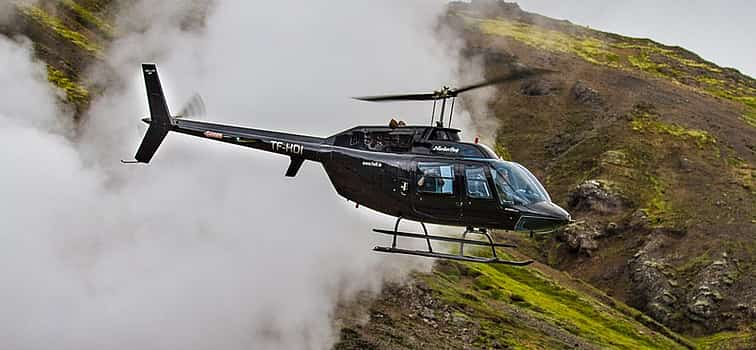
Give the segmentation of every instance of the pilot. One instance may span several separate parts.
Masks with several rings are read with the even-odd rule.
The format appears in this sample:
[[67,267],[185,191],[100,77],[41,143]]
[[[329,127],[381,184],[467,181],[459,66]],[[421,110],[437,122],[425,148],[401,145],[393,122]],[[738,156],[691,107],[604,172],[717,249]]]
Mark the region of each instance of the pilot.
[[508,170],[503,169],[497,173],[501,175],[503,182],[507,184],[507,186],[500,186],[498,182],[497,185],[505,193],[509,200],[511,200],[517,204],[521,204],[528,203],[528,201],[523,195],[523,193],[518,193],[510,179],[511,179],[510,175]]
[[406,126],[406,125],[405,121],[401,120],[397,121],[396,119],[392,118],[389,123],[389,127],[392,129],[396,129],[398,127],[402,127]]

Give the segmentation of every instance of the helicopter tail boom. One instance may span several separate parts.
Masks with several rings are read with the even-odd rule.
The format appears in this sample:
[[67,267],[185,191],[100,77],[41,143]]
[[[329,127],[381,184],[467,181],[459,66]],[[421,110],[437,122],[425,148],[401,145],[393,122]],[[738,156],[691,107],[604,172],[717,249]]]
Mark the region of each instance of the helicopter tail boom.
[[141,119],[149,125],[148,129],[133,161],[121,161],[125,163],[149,163],[162,142],[170,131],[222,142],[230,143],[288,156],[291,158],[291,163],[286,172],[286,176],[295,177],[304,160],[321,161],[321,153],[326,139],[323,138],[227,125],[186,119],[181,116],[172,116],[169,111],[155,64],[143,64],[142,68],[144,76],[150,113],[150,117]]

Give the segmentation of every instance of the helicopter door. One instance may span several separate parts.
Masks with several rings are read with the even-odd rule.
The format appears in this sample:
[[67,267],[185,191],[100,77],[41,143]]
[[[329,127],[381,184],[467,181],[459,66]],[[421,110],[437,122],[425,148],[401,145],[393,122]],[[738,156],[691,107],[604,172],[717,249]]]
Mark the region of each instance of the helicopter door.
[[459,165],[459,173],[463,174],[464,178],[464,188],[462,191],[462,217],[463,221],[486,228],[489,225],[496,225],[502,215],[494,195],[492,183],[487,165],[472,163],[463,163]]
[[457,221],[461,213],[459,196],[460,190],[459,174],[455,164],[453,162],[425,161],[421,160],[416,163],[414,182],[415,188],[413,200],[413,206],[416,212],[422,216],[430,217],[440,221]]

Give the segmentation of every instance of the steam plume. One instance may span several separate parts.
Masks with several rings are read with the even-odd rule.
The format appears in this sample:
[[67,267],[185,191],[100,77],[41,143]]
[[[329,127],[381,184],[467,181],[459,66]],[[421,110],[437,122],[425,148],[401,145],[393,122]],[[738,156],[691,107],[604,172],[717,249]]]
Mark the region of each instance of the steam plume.
[[[115,42],[106,61],[121,82],[95,101],[75,143],[65,137],[67,128],[54,94],[44,80],[44,68],[30,59],[30,47],[0,40],[0,56],[11,69],[0,72],[2,96],[18,96],[1,105],[3,146],[0,161],[7,165],[1,175],[0,294],[0,336],[3,347],[18,349],[134,349],[230,349],[329,348],[335,339],[331,316],[337,301],[361,291],[378,291],[385,278],[399,278],[412,269],[427,269],[427,260],[388,258],[369,251],[379,239],[368,234],[369,227],[389,225],[393,219],[351,207],[335,194],[320,166],[307,164],[296,179],[284,179],[285,158],[171,134],[149,167],[122,167],[117,160],[132,155],[145,129],[137,120],[147,114],[139,62],[157,61],[172,111],[177,112],[181,103],[196,91],[204,95],[211,120],[325,136],[356,124],[383,123],[397,114],[412,123],[425,123],[430,110],[426,105],[369,105],[347,100],[348,95],[424,89],[449,81],[452,64],[435,45],[430,31],[443,3],[390,1],[275,2],[221,1],[208,8],[210,15],[201,27],[187,27],[181,1],[153,8],[150,24],[131,18],[122,19],[126,35]],[[138,18],[142,2],[128,10]]]

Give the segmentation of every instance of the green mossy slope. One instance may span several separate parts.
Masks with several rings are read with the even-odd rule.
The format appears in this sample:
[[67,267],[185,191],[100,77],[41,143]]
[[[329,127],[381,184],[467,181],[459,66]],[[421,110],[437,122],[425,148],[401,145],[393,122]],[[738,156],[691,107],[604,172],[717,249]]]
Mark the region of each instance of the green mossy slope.
[[442,299],[454,306],[457,312],[467,312],[469,316],[481,322],[482,332],[474,345],[487,349],[495,343],[504,344],[517,348],[552,348],[566,345],[555,339],[554,335],[538,331],[533,325],[542,324],[553,326],[599,348],[635,349],[681,348],[692,345],[676,335],[679,343],[650,329],[641,323],[616,309],[612,308],[581,292],[564,287],[536,269],[474,264],[445,264],[426,280]]
[[459,15],[463,18],[469,27],[489,35],[505,36],[533,47],[559,53],[571,54],[591,63],[615,68],[641,71],[655,77],[668,80],[695,90],[742,104],[743,108],[743,121],[756,128],[756,81],[733,70],[721,68],[679,47],[667,47],[647,39],[636,39],[597,31],[582,27],[572,28],[568,31],[559,30],[536,24],[499,17],[495,18],[479,18],[480,14],[460,11]]
[[[410,285],[389,287],[377,300],[366,303],[359,301],[354,304],[369,305],[365,311],[370,317],[366,320],[359,314],[338,313],[339,322],[342,327],[341,338],[335,349],[415,349],[422,348],[445,349],[560,349],[569,348],[592,349],[676,349],[695,348],[695,344],[657,323],[639,312],[564,274],[538,264],[527,268],[440,261],[431,273],[415,275]],[[343,309],[354,309],[353,304]]]
[[49,81],[64,92],[66,97],[63,101],[75,107],[77,118],[90,106],[91,90],[99,90],[83,79],[84,70],[94,62],[102,60],[106,46],[117,36],[111,22],[112,18],[107,14],[112,0],[41,0],[33,3],[21,1],[15,3],[16,19],[6,30],[8,35],[23,34],[33,41],[37,57],[47,64]]
[[[733,69],[720,67],[682,48],[599,31],[526,12],[513,3],[480,0],[471,3],[453,2],[445,19],[446,25],[463,39],[460,70],[465,73],[470,63],[482,62],[486,76],[493,77],[522,64],[560,72],[521,83],[500,85],[487,106],[476,105],[469,113],[484,111],[486,116],[473,116],[473,120],[494,115],[499,126],[489,141],[508,158],[523,164],[542,180],[555,202],[571,210],[574,218],[596,232],[595,248],[588,253],[570,247],[557,235],[536,241],[520,239],[521,251],[559,269],[563,269],[643,311],[677,331],[693,336],[738,330],[753,321],[756,293],[754,243],[756,236],[756,193],[753,182],[756,171],[756,80]],[[569,207],[576,187],[592,179],[605,185],[619,201],[616,207],[595,209]],[[492,121],[486,120],[480,127],[489,131]]]

